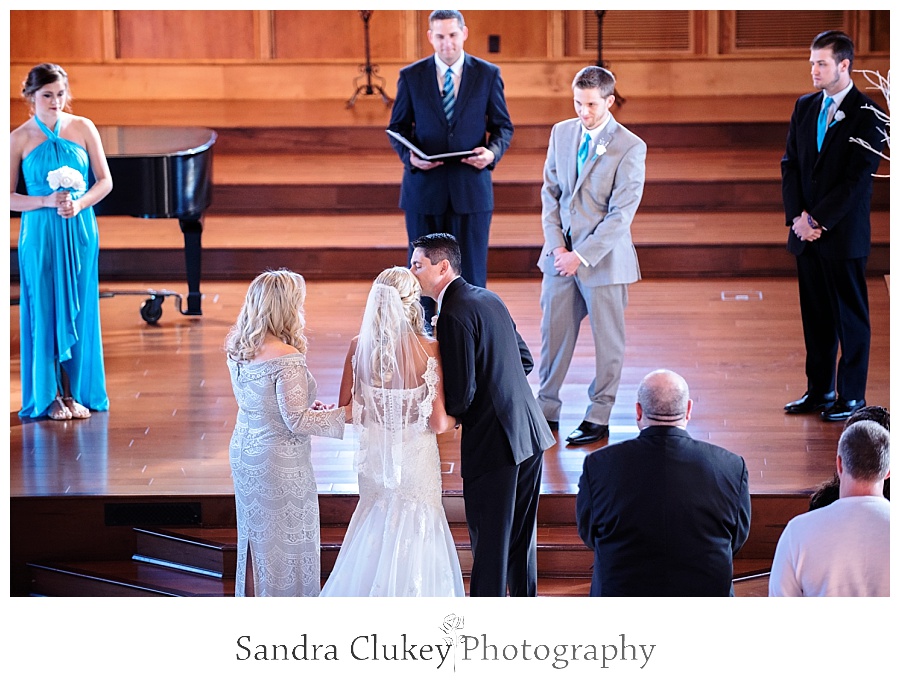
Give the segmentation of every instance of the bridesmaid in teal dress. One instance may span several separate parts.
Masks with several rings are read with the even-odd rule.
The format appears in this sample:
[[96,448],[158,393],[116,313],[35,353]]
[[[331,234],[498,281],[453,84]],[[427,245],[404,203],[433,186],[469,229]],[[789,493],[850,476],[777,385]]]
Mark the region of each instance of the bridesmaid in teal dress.
[[[104,411],[108,409],[100,325],[98,279],[99,234],[93,206],[112,190],[112,181],[98,132],[91,120],[67,112],[70,98],[67,74],[59,65],[45,63],[31,69],[22,91],[34,115],[10,134],[10,209],[22,213],[18,249],[20,277],[20,324],[22,407],[18,415],[24,418],[47,417],[61,421],[90,417],[90,410]],[[17,193],[20,165],[27,191],[25,195]],[[95,183],[88,189],[89,172],[93,172]]]

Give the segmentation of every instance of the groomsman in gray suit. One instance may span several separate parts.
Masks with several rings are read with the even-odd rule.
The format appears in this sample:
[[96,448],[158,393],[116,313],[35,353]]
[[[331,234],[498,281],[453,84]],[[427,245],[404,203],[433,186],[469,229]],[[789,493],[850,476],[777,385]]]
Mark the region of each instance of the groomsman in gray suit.
[[561,406],[560,391],[571,361],[581,322],[587,315],[591,324],[595,350],[596,375],[588,390],[589,401],[583,422],[566,437],[569,445],[591,444],[608,436],[609,417],[617,395],[625,349],[624,311],[628,301],[628,285],[641,279],[638,262],[631,235],[631,224],[642,197],[645,178],[646,143],[616,121],[609,110],[615,101],[615,76],[603,67],[589,66],[579,71],[573,80],[574,106],[577,117],[557,123],[551,131],[541,193],[544,243],[538,265],[543,273],[541,295],[542,313],[538,403],[552,429],[558,430]]

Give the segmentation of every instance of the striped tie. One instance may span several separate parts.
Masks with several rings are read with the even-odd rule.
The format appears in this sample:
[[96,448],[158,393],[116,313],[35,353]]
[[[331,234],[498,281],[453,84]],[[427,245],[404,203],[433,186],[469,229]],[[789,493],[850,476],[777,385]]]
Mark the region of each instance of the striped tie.
[[442,97],[442,104],[448,123],[452,120],[454,110],[455,100],[452,69],[446,69]]

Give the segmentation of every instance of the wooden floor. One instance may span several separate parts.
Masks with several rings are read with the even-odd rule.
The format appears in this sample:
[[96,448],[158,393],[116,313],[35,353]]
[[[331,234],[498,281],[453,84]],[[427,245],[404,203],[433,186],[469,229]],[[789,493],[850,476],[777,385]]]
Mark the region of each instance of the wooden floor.
[[[383,131],[389,112],[380,103],[362,99],[352,111],[341,102],[277,103],[251,108],[234,103],[123,103],[78,101],[78,111],[100,125],[208,126],[216,129],[213,202],[203,220],[203,317],[184,318],[169,297],[158,326],[148,326],[138,315],[142,297],[122,294],[100,300],[111,410],[85,421],[20,423],[18,313],[12,307],[10,353],[10,526],[13,594],[119,596],[154,588],[184,595],[228,594],[233,565],[219,566],[226,579],[209,590],[192,578],[176,585],[172,571],[130,571],[144,554],[139,528],[195,524],[226,549],[234,536],[234,501],[227,452],[236,412],[221,345],[251,278],[264,268],[288,266],[308,277],[309,363],[324,401],[335,401],[347,344],[357,331],[371,279],[384,267],[406,262],[407,240],[398,201],[401,169]],[[647,185],[632,233],[645,279],[630,289],[625,367],[611,422],[611,443],[635,436],[634,399],[640,378],[655,367],[670,367],[686,376],[696,405],[689,432],[743,454],[749,466],[754,516],[750,538],[734,562],[738,596],[766,595],[765,575],[783,524],[806,507],[806,494],[832,474],[840,425],[783,414],[782,406],[804,392],[803,350],[793,258],[784,249],[786,230],[781,206],[779,164],[793,96],[760,102],[752,120],[730,99],[631,99],[616,116],[648,142]],[[569,98],[509,103],[516,126],[515,143],[494,175],[495,205],[490,242],[487,284],[504,298],[536,359],[540,354],[540,281],[535,264],[541,243],[540,180],[550,123],[571,116]],[[586,596],[592,563],[574,528],[574,499],[584,457],[600,445],[574,449],[558,443],[545,454],[538,539],[539,595]],[[185,292],[182,237],[176,220],[101,217],[101,291],[151,289]],[[889,406],[889,184],[880,181],[873,197],[873,248],[869,263],[873,338],[867,401]],[[333,560],[355,503],[354,429],[342,440],[313,438],[313,457],[322,508],[323,574]],[[439,437],[447,513],[464,567],[469,556],[459,474],[459,438],[450,433]],[[592,341],[586,322],[563,393],[562,437],[581,421],[593,366]],[[11,289],[16,297],[18,217],[10,220]],[[192,561],[197,543],[190,542],[175,563]]]
[[[10,353],[10,496],[231,494],[227,449],[236,411],[221,347],[242,300],[247,282],[206,282],[202,318],[186,318],[168,300],[158,326],[145,325],[138,313],[141,297],[121,295],[100,300],[110,409],[85,421],[20,423],[15,413],[20,406],[18,319],[12,307]],[[784,415],[782,405],[804,393],[803,352],[796,287],[791,279],[645,280],[631,287],[627,313],[627,347],[622,382],[611,420],[611,443],[636,435],[633,407],[637,385],[644,374],[657,367],[673,368],[687,378],[695,404],[690,433],[743,454],[750,470],[750,488],[755,493],[788,493],[808,490],[831,475],[840,425],[823,423],[817,417]],[[368,288],[366,281],[310,281],[306,308],[310,341],[309,365],[318,382],[320,399],[335,402],[347,342],[357,331]],[[873,338],[867,401],[889,406],[889,303],[885,279],[870,280]],[[320,492],[340,494],[357,491],[351,458],[355,438],[351,427],[344,440],[313,438],[313,459]],[[503,297],[536,358],[540,357],[538,280],[491,280],[488,285]],[[564,404],[560,433],[564,436],[580,422],[586,403],[586,389],[592,375],[591,339],[585,324],[563,394]],[[546,453],[542,493],[574,494],[585,455],[598,446],[571,448],[558,444]],[[460,490],[458,438],[449,433],[440,437],[445,491]],[[102,284],[101,290],[147,287],[183,292],[183,284]],[[536,390],[536,372],[529,379]],[[371,266],[373,275],[384,266]]]

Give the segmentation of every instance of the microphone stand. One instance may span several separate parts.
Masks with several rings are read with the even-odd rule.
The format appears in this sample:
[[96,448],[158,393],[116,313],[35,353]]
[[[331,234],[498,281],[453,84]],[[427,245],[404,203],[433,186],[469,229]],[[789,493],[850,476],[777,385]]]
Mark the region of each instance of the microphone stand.
[[[366,63],[359,66],[359,71],[365,75],[366,81],[365,85],[360,83],[362,76],[358,76],[353,80],[357,90],[347,102],[346,107],[351,109],[360,95],[370,95],[379,94],[387,107],[394,102],[386,93],[383,88],[385,81],[383,77],[377,75],[378,66],[371,63],[370,54],[369,21],[373,12],[372,10],[361,10],[359,12],[364,24],[365,48]],[[373,85],[373,76],[379,83]]]

